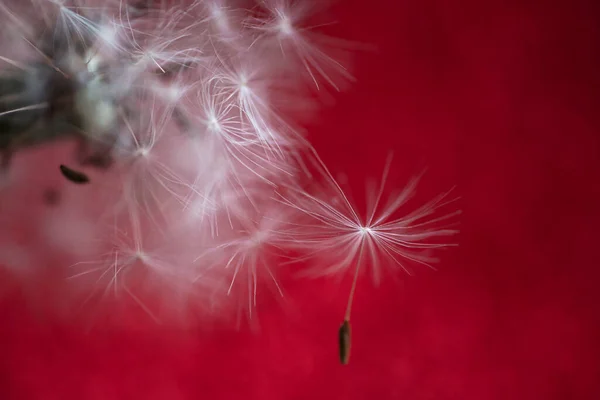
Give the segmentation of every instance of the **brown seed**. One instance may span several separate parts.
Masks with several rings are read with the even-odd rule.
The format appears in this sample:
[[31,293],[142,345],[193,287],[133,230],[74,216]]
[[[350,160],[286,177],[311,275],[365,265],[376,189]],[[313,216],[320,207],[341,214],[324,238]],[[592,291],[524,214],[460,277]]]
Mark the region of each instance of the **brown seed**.
[[342,365],[347,365],[349,362],[351,342],[351,335],[350,322],[345,319],[339,330],[339,353],[340,361]]
[[89,183],[90,180],[89,180],[88,176],[81,172],[77,171],[74,170],[66,166],[61,164],[60,167],[61,172],[65,178],[74,183],[79,184],[84,184]]

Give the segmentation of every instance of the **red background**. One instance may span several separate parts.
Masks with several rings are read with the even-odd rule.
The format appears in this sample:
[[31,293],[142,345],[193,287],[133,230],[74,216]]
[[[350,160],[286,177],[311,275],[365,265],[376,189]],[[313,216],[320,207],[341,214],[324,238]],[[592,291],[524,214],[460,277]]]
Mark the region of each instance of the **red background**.
[[600,193],[600,35],[592,2],[483,1],[345,1],[333,11],[340,23],[335,29],[339,36],[377,45],[379,51],[358,53],[355,71],[358,82],[319,117],[310,132],[314,143],[330,167],[358,180],[379,174],[389,148],[396,152],[392,182],[401,185],[411,175],[429,167],[423,182],[424,197],[456,185],[462,200],[460,247],[444,254],[438,273],[418,268],[417,276],[386,282],[376,290],[367,280],[360,282],[353,315],[353,352],[349,367],[338,364],[336,338],[350,282],[285,281],[292,308],[266,302],[259,310],[260,330],[218,328],[180,330],[143,323],[125,323],[120,328],[97,326],[89,332],[76,324],[49,320],[29,311],[17,289],[0,296],[0,398],[5,399],[359,399],[600,399],[600,318],[597,282],[600,257],[597,248]]

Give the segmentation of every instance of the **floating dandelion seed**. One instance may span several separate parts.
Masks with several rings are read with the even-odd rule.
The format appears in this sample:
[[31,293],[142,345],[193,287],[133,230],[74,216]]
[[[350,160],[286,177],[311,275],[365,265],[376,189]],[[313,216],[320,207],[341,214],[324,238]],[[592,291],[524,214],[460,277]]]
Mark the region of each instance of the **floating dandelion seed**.
[[301,260],[316,259],[321,260],[325,257],[335,260],[325,268],[319,270],[317,274],[324,275],[336,274],[354,267],[352,283],[345,312],[343,330],[348,332],[348,343],[352,306],[360,271],[370,265],[374,282],[378,284],[381,278],[383,261],[390,261],[385,265],[395,265],[405,272],[411,274],[408,264],[415,263],[431,267],[437,259],[430,254],[432,250],[443,248],[454,245],[437,239],[457,234],[457,230],[448,227],[449,223],[461,211],[456,211],[435,216],[441,209],[456,199],[448,199],[450,192],[441,195],[413,211],[399,218],[395,218],[400,208],[408,202],[414,194],[419,178],[413,179],[399,195],[390,197],[386,207],[380,207],[392,160],[391,155],[387,160],[379,189],[369,202],[366,218],[362,218],[339,185],[317,156],[318,165],[325,176],[326,186],[322,192],[331,195],[340,202],[334,203],[302,190],[293,191],[289,196],[280,195],[282,203],[307,216],[310,222],[297,226],[294,235],[297,241],[294,245],[308,253]]

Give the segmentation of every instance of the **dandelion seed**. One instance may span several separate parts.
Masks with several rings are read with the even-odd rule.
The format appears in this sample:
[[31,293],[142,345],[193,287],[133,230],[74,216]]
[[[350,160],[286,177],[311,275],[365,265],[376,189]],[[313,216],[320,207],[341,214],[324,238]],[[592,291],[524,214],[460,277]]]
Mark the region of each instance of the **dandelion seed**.
[[431,251],[454,245],[437,239],[453,235],[458,232],[445,225],[461,212],[454,211],[434,217],[436,212],[456,199],[446,200],[449,193],[445,193],[413,211],[399,218],[394,219],[401,207],[405,205],[414,194],[418,178],[413,179],[399,195],[391,197],[386,207],[381,207],[382,198],[392,159],[390,155],[385,166],[381,185],[374,198],[370,200],[366,218],[361,217],[346,195],[319,158],[315,159],[325,179],[326,185],[322,192],[341,201],[335,204],[296,188],[293,196],[280,195],[281,202],[306,216],[310,222],[296,227],[297,247],[308,253],[301,260],[334,260],[323,269],[318,271],[317,275],[328,275],[346,271],[353,268],[352,284],[348,297],[344,320],[349,322],[360,273],[365,267],[370,267],[373,280],[377,285],[381,278],[383,261],[388,261],[388,265],[397,266],[406,273],[411,274],[408,264],[413,263],[424,265],[431,268],[436,259],[430,255]]
[[74,170],[69,167],[64,165],[60,165],[60,170],[64,177],[70,181],[77,184],[85,184],[90,182],[89,177],[85,174],[81,172]]
[[349,320],[345,320],[339,329],[338,334],[339,357],[342,365],[347,365],[349,362],[350,353],[351,345],[351,329]]

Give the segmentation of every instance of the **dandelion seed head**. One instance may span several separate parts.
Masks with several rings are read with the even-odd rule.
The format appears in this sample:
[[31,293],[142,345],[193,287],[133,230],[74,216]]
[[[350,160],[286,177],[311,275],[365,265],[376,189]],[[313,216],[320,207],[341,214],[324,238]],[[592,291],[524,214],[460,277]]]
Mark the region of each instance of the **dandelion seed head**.
[[[362,245],[376,267],[385,259],[398,266],[407,259],[429,262],[415,250],[429,246],[428,240],[448,232],[423,225],[419,217],[429,217],[429,208],[394,220],[388,213],[395,205],[361,219],[341,190],[301,191],[301,181],[316,178],[307,176],[307,158],[314,162],[319,159],[297,125],[281,105],[309,102],[313,99],[302,89],[305,79],[319,89],[328,86],[339,90],[339,79],[350,80],[348,70],[319,43],[320,37],[309,21],[318,3],[266,0],[249,10],[243,2],[217,0],[170,4],[155,1],[147,10],[123,0],[10,0],[1,3],[0,79],[21,77],[36,64],[58,69],[75,88],[72,108],[78,128],[68,138],[80,135],[92,154],[109,154],[112,163],[102,171],[79,165],[83,151],[72,141],[49,140],[42,149],[17,154],[9,175],[10,185],[0,188],[3,203],[12,206],[1,226],[18,226],[18,214],[40,224],[40,242],[29,243],[32,253],[52,252],[52,259],[60,260],[73,291],[84,293],[82,305],[90,304],[92,297],[126,296],[156,321],[156,311],[200,299],[221,312],[220,301],[229,296],[252,317],[262,287],[269,287],[283,296],[277,273],[288,251],[298,251],[309,258],[318,253],[340,258],[322,273],[342,272],[357,258]],[[75,188],[56,174],[60,164],[78,165],[90,174],[91,186]],[[44,189],[60,193],[60,200],[53,210],[39,200]],[[22,263],[8,250],[1,255],[16,266]],[[282,189],[295,195],[281,200]]]

